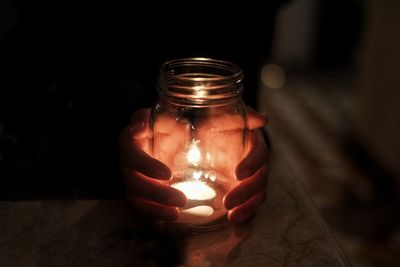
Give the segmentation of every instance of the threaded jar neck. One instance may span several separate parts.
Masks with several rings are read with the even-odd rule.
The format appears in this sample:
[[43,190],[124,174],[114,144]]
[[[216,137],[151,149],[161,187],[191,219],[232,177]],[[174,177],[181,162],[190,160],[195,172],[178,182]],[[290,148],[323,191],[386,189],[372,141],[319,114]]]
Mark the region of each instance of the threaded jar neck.
[[183,105],[200,106],[204,106],[229,103],[238,99],[243,89],[242,84],[243,75],[241,68],[231,62],[207,58],[184,58],[169,61],[163,64],[160,68],[160,73],[157,84],[157,88],[161,98],[174,103]]

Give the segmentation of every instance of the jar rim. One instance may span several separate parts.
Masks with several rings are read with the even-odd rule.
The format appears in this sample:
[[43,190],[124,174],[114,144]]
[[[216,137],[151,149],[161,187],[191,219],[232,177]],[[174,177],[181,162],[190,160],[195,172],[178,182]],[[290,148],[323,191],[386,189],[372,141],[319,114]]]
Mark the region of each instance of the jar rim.
[[237,65],[231,62],[223,60],[201,57],[193,57],[191,58],[181,58],[168,61],[161,65],[159,79],[158,77],[157,87],[160,97],[172,102],[187,105],[193,105],[202,106],[210,104],[227,103],[240,96],[243,88],[242,84],[243,74],[242,69]]
[[[242,68],[235,64],[229,61],[204,57],[190,57],[188,58],[181,58],[170,60],[162,64],[159,69],[160,73],[167,78],[171,78],[180,80],[185,81],[198,81],[202,82],[206,81],[215,82],[228,82],[232,80],[236,80],[236,82],[240,82],[243,78],[243,73]],[[178,76],[170,71],[171,68],[179,66],[188,66],[190,65],[205,66],[218,68],[223,69],[227,71],[233,73],[230,75],[214,77],[194,77]]]

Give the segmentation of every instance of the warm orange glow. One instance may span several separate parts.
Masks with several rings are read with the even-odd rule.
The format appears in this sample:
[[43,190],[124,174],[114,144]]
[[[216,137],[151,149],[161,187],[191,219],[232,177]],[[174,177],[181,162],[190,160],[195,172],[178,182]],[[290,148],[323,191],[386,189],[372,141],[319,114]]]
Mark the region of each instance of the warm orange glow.
[[204,183],[199,181],[189,181],[185,182],[181,182],[173,184],[171,186],[183,192],[188,199],[193,200],[208,200],[214,198],[216,195],[215,191],[210,187]]
[[203,85],[198,85],[200,86],[196,86],[193,88],[195,91],[196,97],[204,97],[208,95],[208,89],[207,87]]
[[193,174],[192,175],[195,180],[198,180],[202,177],[203,173],[202,171],[193,171]]
[[204,205],[200,206],[199,206],[192,208],[184,210],[181,211],[181,212],[189,215],[202,216],[206,217],[210,216],[214,213],[214,209],[212,207]]
[[192,141],[191,145],[190,146],[189,150],[187,154],[187,160],[192,164],[195,166],[196,166],[200,163],[201,159],[201,153],[196,141]]

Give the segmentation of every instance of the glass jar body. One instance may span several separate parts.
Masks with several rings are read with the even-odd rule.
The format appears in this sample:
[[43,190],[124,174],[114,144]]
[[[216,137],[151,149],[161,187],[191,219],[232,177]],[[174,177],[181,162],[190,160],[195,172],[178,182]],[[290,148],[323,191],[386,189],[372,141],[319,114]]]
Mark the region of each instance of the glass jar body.
[[[164,163],[171,169],[173,175],[171,179],[165,183],[183,192],[188,200],[186,206],[180,209],[180,216],[177,222],[185,224],[196,230],[210,230],[218,228],[225,224],[227,212],[223,203],[223,197],[238,183],[235,177],[235,170],[237,165],[243,157],[246,151],[248,129],[246,108],[238,92],[217,102],[214,98],[207,99],[210,93],[202,94],[202,102],[180,101],[176,98],[165,97],[161,93],[157,103],[153,106],[150,118],[151,131],[152,135],[150,149],[152,156]],[[199,93],[194,89],[190,94],[189,98]],[[205,91],[211,85],[209,80],[206,86],[201,88]],[[209,75],[210,69],[202,70]],[[187,72],[193,72],[190,68]]]

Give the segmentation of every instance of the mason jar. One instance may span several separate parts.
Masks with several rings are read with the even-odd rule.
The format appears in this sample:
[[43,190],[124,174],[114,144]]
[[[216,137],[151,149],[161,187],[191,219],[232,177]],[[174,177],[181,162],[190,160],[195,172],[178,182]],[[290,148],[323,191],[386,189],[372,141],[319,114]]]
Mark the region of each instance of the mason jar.
[[152,135],[150,149],[152,156],[166,164],[171,169],[173,176],[166,183],[184,193],[188,200],[186,206],[180,209],[180,216],[177,222],[187,225],[196,230],[211,230],[223,226],[227,221],[227,211],[224,207],[223,198],[238,182],[235,177],[235,168],[243,157],[246,151],[248,128],[246,108],[240,96],[243,90],[242,81],[243,77],[241,68],[230,62],[207,58],[186,58],[169,61],[161,65],[157,85],[159,97],[151,112],[150,123]]

